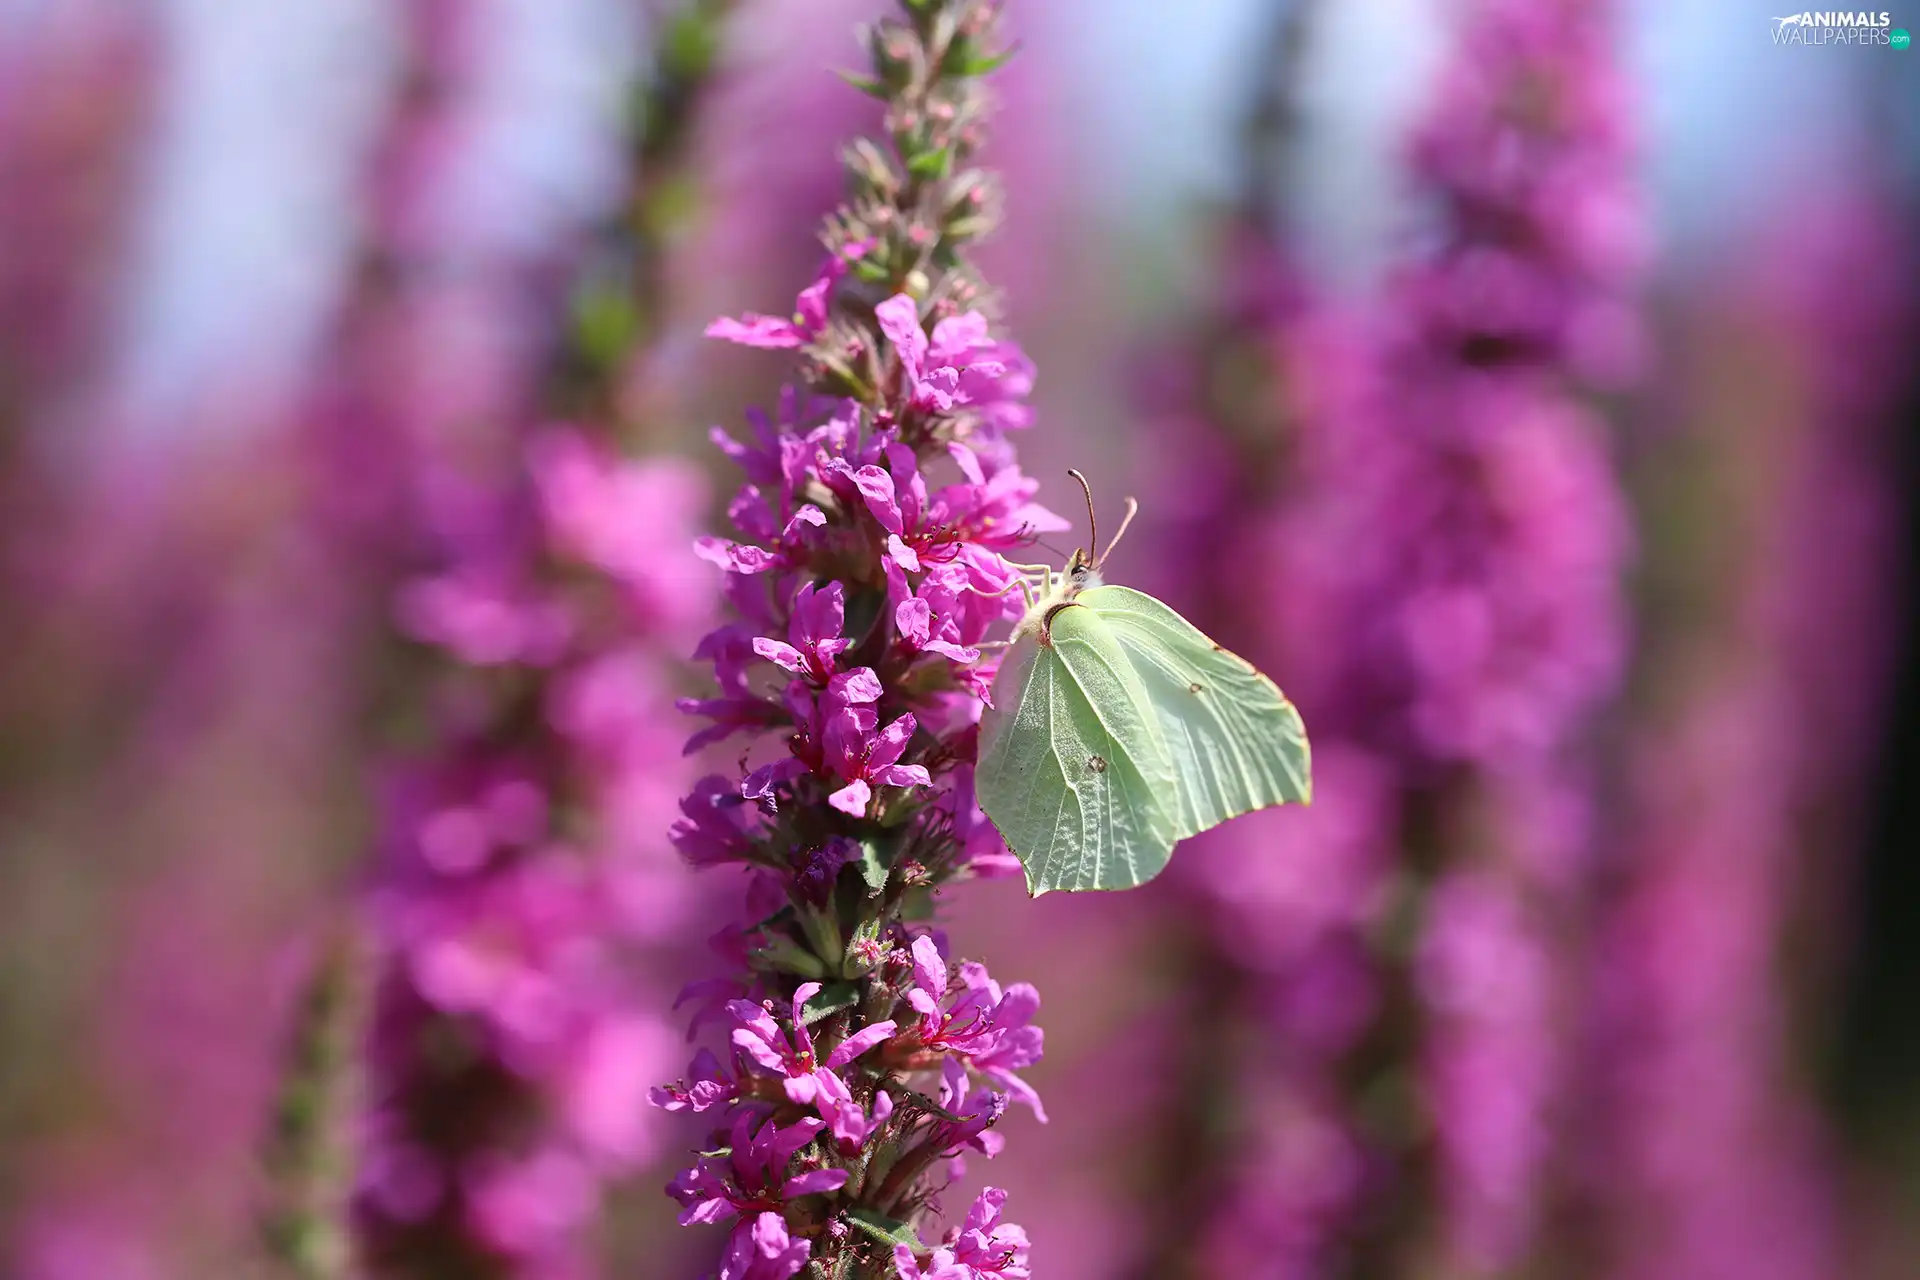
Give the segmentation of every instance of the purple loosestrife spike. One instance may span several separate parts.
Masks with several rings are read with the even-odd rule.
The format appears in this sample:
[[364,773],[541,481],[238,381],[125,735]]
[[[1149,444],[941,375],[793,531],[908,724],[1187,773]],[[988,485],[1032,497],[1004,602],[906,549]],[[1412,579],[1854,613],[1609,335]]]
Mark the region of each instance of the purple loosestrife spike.
[[1619,589],[1627,554],[1625,516],[1598,422],[1579,390],[1632,377],[1640,340],[1630,291],[1640,262],[1641,217],[1631,169],[1631,114],[1617,61],[1614,5],[1468,0],[1438,95],[1414,137],[1413,176],[1439,208],[1445,248],[1410,265],[1391,291],[1406,331],[1389,337],[1382,357],[1405,425],[1393,434],[1406,465],[1386,536],[1397,550],[1421,549],[1425,568],[1394,572],[1377,607],[1396,618],[1371,653],[1384,715],[1377,741],[1415,770],[1472,766],[1466,781],[1419,784],[1455,822],[1473,821],[1480,848],[1452,853],[1431,887],[1414,991],[1424,1025],[1421,1069],[1436,1127],[1435,1178],[1442,1214],[1435,1237],[1418,1245],[1452,1273],[1487,1274],[1521,1267],[1537,1245],[1549,1177],[1547,1136],[1564,1106],[1571,1067],[1548,1016],[1572,988],[1572,953],[1555,942],[1577,909],[1591,829],[1591,770],[1582,758],[1597,707],[1615,693],[1627,635]]
[[[1186,561],[1220,544],[1252,548],[1216,599],[1218,635],[1270,633],[1316,726],[1325,776],[1315,811],[1266,819],[1296,857],[1250,884],[1242,874],[1198,886],[1241,946],[1219,971],[1241,975],[1222,997],[1266,1012],[1271,1056],[1236,1083],[1256,1133],[1242,1151],[1185,1150],[1199,1186],[1226,1185],[1208,1204],[1201,1252],[1219,1273],[1274,1267],[1313,1274],[1357,1246],[1362,1270],[1498,1275],[1523,1266],[1535,1242],[1549,1133],[1567,1076],[1547,1015],[1562,1006],[1571,975],[1554,929],[1577,906],[1591,779],[1580,756],[1595,710],[1615,689],[1626,634],[1618,585],[1626,554],[1622,506],[1597,423],[1577,390],[1631,376],[1639,342],[1630,296],[1641,231],[1630,167],[1628,105],[1614,65],[1608,5],[1461,0],[1456,45],[1412,145],[1411,174],[1440,223],[1429,253],[1400,268],[1367,324],[1334,314],[1289,260],[1262,243],[1237,251],[1224,320],[1262,333],[1252,357],[1269,381],[1241,404],[1208,404],[1203,430],[1174,437],[1175,509],[1193,512]],[[1420,855],[1419,943],[1411,969],[1373,944],[1392,858]],[[1413,1076],[1420,1082],[1434,1137],[1361,1123],[1357,1098]],[[1439,1202],[1431,1239],[1359,1227],[1369,1213],[1410,1223],[1430,1196]],[[1238,869],[1261,835],[1207,845]],[[1418,1045],[1415,1060],[1368,1054],[1383,1042]],[[1187,1224],[1165,1232],[1184,1258]]]
[[[1383,1170],[1349,1082],[1381,1010],[1386,958],[1371,953],[1397,842],[1398,780],[1390,763],[1356,742],[1365,707],[1346,695],[1343,667],[1357,631],[1349,597],[1356,540],[1293,517],[1303,507],[1351,520],[1351,475],[1323,460],[1360,462],[1360,446],[1337,447],[1370,427],[1378,379],[1370,333],[1324,295],[1289,245],[1276,206],[1292,154],[1293,90],[1321,5],[1274,4],[1267,53],[1247,124],[1243,205],[1219,232],[1214,305],[1193,334],[1149,375],[1148,393],[1162,403],[1146,466],[1156,479],[1158,593],[1257,666],[1290,671],[1289,690],[1315,722],[1316,803],[1309,809],[1261,813],[1199,838],[1171,884],[1187,899],[1164,927],[1186,954],[1180,967],[1196,975],[1169,1045],[1172,1085],[1156,1153],[1156,1203],[1138,1274],[1309,1276],[1340,1270]],[[1220,1027],[1240,1028],[1234,1052],[1220,1052]],[[1297,568],[1302,559],[1326,571],[1309,577]]]
[[[987,228],[972,199],[991,179],[967,166],[987,103],[974,69],[992,60],[998,6],[985,0],[912,0],[871,39],[893,147],[862,143],[848,153],[853,197],[827,220],[828,261],[787,320],[753,315],[714,323],[710,337],[796,353],[797,373],[776,414],[754,416],[751,441],[713,437],[747,480],[728,509],[740,539],[702,538],[697,552],[722,571],[738,618],[704,639],[698,653],[713,663],[720,696],[685,700],[682,709],[707,721],[690,747],[751,734],[738,776],[704,778],[684,801],[671,836],[690,864],[750,867],[746,923],[716,941],[740,975],[687,993],[702,1004],[695,1023],[723,1022],[731,1063],[702,1048],[684,1081],[654,1091],[656,1105],[711,1117],[713,1148],[669,1187],[687,1223],[731,1221],[719,1275],[890,1280],[902,1273],[893,1247],[932,1211],[936,1191],[964,1172],[963,1153],[997,1155],[1005,1141],[995,1129],[1014,1097],[1044,1117],[1038,1097],[1017,1073],[1041,1059],[1037,993],[1024,983],[1003,989],[978,963],[961,964],[957,983],[939,946],[907,922],[926,918],[935,886],[1006,871],[1013,863],[972,800],[973,745],[993,665],[982,642],[1019,614],[1018,573],[1002,556],[1065,524],[1034,501],[1037,485],[1018,471],[1007,432],[1027,426],[1032,366],[1014,345],[992,336],[964,245]],[[925,1275],[1025,1278],[1025,1235],[997,1220],[1004,1194],[990,1191]]]
[[[417,710],[432,732],[430,748],[392,779],[370,901],[383,969],[368,1049],[369,1112],[355,1208],[360,1260],[368,1275],[399,1280],[441,1275],[555,1276],[580,1274],[603,1182],[651,1158],[661,1129],[641,1098],[679,1053],[678,1038],[634,948],[683,948],[696,905],[661,837],[680,786],[666,654],[683,651],[709,618],[712,593],[687,546],[706,497],[703,480],[685,464],[617,458],[605,418],[592,427],[543,426],[530,410],[540,372],[503,359],[488,372],[524,390],[476,417],[495,431],[490,467],[442,449],[409,475],[429,564],[399,595],[394,621],[428,649]],[[635,354],[595,349],[556,363],[543,390],[553,399],[603,412],[614,401],[608,360]],[[416,8],[430,60],[464,61],[477,37],[502,38],[505,28],[429,0]],[[658,1092],[665,1109],[710,1110],[742,1087],[737,1063],[698,1062],[695,1084]],[[792,1249],[764,1231],[746,1245],[777,1260]],[[576,251],[581,228],[572,227],[556,249]],[[657,300],[635,295],[625,302],[638,313]],[[414,406],[422,417],[446,412],[435,402]],[[710,23],[712,5],[684,15]]]
[[[400,779],[388,817],[387,858],[372,902],[387,964],[372,1047],[373,1115],[358,1204],[363,1246],[382,1274],[410,1275],[487,1260],[516,1274],[544,1274],[572,1254],[602,1178],[648,1156],[654,1136],[636,1117],[647,1077],[669,1058],[676,1037],[625,978],[615,958],[625,939],[672,939],[686,910],[647,861],[645,829],[664,823],[669,792],[649,781],[675,749],[659,726],[666,699],[655,647],[674,638],[690,605],[646,584],[674,542],[683,547],[700,482],[672,466],[620,464],[581,450],[584,440],[541,436],[529,450],[530,483],[499,500],[517,542],[481,544],[484,560],[524,586],[496,600],[484,627],[508,632],[514,608],[566,619],[561,648],[507,656],[526,694],[504,697],[488,719],[473,723],[485,684],[466,690],[461,720],[445,727],[440,756]],[[609,544],[576,537],[596,508],[550,504],[581,499],[583,486],[540,482],[557,458],[575,472],[590,455],[610,488],[669,481],[685,491],[625,514],[626,528]],[[700,1082],[667,1100],[668,1109],[711,1107],[734,1086],[716,1064],[701,1063]],[[620,619],[624,634],[610,644],[571,622],[586,617]],[[629,559],[647,524],[670,545]],[[455,544],[448,556],[456,574],[473,556]],[[646,565],[635,582],[612,577],[626,564]],[[456,687],[474,671],[456,664],[443,678]],[[463,1107],[457,1128],[439,1118],[448,1104]],[[473,647],[458,643],[450,652],[472,665]]]
[[[1716,539],[1691,555],[1658,545],[1669,591],[1692,606],[1657,615],[1638,682],[1651,697],[1633,725],[1624,819],[1592,975],[1593,1094],[1579,1142],[1595,1161],[1590,1196],[1618,1251],[1608,1274],[1662,1280],[1717,1274],[1803,1280],[1845,1273],[1847,1204],[1831,1137],[1791,1063],[1805,1053],[1789,991],[1775,979],[1781,957],[1820,954],[1820,886],[1846,880],[1844,856],[1859,846],[1861,763],[1881,734],[1891,656],[1882,647],[1898,594],[1889,593],[1901,490],[1888,454],[1902,434],[1882,371],[1917,319],[1904,285],[1915,265],[1900,216],[1857,177],[1836,175],[1726,259],[1766,268],[1722,271],[1681,313],[1683,351],[1692,331],[1774,375],[1763,390],[1703,367],[1684,396],[1688,417],[1650,430],[1647,466],[1664,471],[1689,458],[1701,474],[1742,476],[1742,481],[1661,489]],[[1653,518],[1653,530],[1683,527]]]

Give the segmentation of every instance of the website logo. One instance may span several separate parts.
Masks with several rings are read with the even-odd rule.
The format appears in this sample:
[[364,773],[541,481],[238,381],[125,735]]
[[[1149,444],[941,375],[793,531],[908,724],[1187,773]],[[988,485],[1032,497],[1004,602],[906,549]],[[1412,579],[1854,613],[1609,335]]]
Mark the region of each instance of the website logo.
[[1875,45],[1905,48],[1911,41],[1905,30],[1894,30],[1889,11],[1803,11],[1798,13],[1772,19],[1774,43],[1778,45]]

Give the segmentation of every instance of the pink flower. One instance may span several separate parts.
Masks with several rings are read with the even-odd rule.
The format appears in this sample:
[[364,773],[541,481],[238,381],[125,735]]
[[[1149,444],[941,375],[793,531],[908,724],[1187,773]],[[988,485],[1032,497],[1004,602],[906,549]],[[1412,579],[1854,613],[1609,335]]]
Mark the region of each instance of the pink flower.
[[711,1051],[703,1049],[697,1053],[690,1066],[691,1084],[685,1078],[671,1086],[656,1086],[649,1091],[649,1099],[652,1104],[670,1112],[689,1111],[697,1113],[731,1102],[739,1096],[738,1080],[727,1071]]
[[753,641],[754,651],[760,656],[817,684],[825,684],[835,672],[835,660],[852,645],[841,634],[844,624],[844,587],[836,581],[822,590],[811,583],[802,585],[794,598],[787,642],[761,637]]
[[[781,1127],[769,1119],[755,1128],[755,1114],[742,1110],[733,1117],[728,1150],[724,1156],[702,1156],[697,1164],[674,1179],[667,1192],[683,1206],[681,1225],[723,1222],[747,1213],[781,1210],[785,1202],[805,1195],[837,1191],[849,1178],[847,1170],[818,1168],[789,1173],[795,1155],[826,1127],[822,1121],[808,1117]],[[735,1231],[751,1231],[752,1223],[742,1222]]]
[[832,1070],[816,1072],[813,1101],[821,1115],[828,1123],[843,1155],[854,1155],[878,1131],[884,1127],[895,1111],[892,1097],[884,1089],[877,1091],[871,1117],[861,1108],[842,1079]]
[[669,839],[691,866],[702,867],[746,860],[752,850],[755,833],[755,809],[741,797],[738,784],[718,775],[709,775],[701,779],[680,803],[681,815],[668,830]]
[[944,594],[938,586],[929,587],[933,580],[931,573],[920,594],[901,601],[895,610],[895,624],[901,646],[910,654],[934,653],[959,666],[970,667],[979,661],[982,651],[956,642],[961,633],[957,615],[937,613],[935,602]]
[[527,449],[527,465],[539,498],[546,535],[554,550],[572,561],[601,570],[625,587],[628,602],[643,618],[674,628],[705,618],[711,608],[711,591],[696,564],[686,555],[682,530],[694,527],[709,498],[706,480],[692,464],[672,459],[622,461],[572,428],[550,427],[537,436]]
[[[977,1150],[991,1158],[1004,1147],[1004,1139],[992,1130],[1004,1114],[1008,1103],[1007,1095],[984,1087],[969,1089],[968,1073],[958,1057],[948,1055],[943,1062],[939,1104],[958,1119],[934,1118],[927,1131],[927,1143],[944,1154],[957,1157],[966,1148]],[[961,1170],[957,1168],[955,1177],[961,1176]]]
[[848,263],[842,255],[834,255],[825,261],[815,279],[799,293],[792,317],[784,319],[759,313],[747,313],[739,319],[721,318],[711,323],[705,331],[706,336],[762,349],[793,349],[811,342],[825,330],[829,316],[829,299],[833,286],[847,271]]
[[1029,1105],[1043,1123],[1047,1120],[1038,1095],[1012,1072],[1038,1062],[1043,1054],[1043,1031],[1030,1024],[1041,1003],[1036,988],[1021,982],[1003,991],[982,965],[970,962],[961,965],[962,987],[948,1000],[948,967],[935,941],[923,935],[911,947],[914,987],[906,993],[909,1004],[922,1015],[917,1034],[925,1048],[947,1050],[962,1057],[1016,1099]]
[[1031,1280],[1027,1256],[1030,1241],[1022,1227],[1000,1221],[1008,1193],[998,1188],[984,1188],[969,1210],[963,1226],[954,1232],[947,1243],[932,1250],[924,1266],[910,1246],[896,1245],[894,1257],[898,1280]]
[[[722,1276],[783,1278],[800,1266],[835,1276],[877,1260],[846,1214],[859,1207],[893,1214],[925,1203],[969,1151],[998,1152],[997,1122],[1040,1045],[1030,987],[1003,992],[975,966],[953,1018],[936,1006],[935,1022],[951,1042],[928,1047],[887,1020],[864,1024],[895,1006],[907,894],[990,865],[998,845],[973,801],[969,770],[991,663],[982,663],[982,643],[1019,609],[1018,572],[1001,554],[1065,523],[1039,507],[1001,432],[1026,423],[1032,365],[966,307],[979,285],[951,254],[989,224],[980,175],[970,169],[899,185],[863,146],[847,152],[857,198],[830,217],[822,237],[839,255],[802,294],[791,321],[756,315],[714,324],[711,334],[748,345],[802,350],[777,414],[752,416],[753,439],[713,438],[746,476],[727,508],[737,539],[706,538],[697,554],[721,566],[734,621],[700,642],[719,684],[713,696],[680,704],[709,721],[690,746],[780,726],[786,739],[742,755],[738,784],[701,783],[671,833],[690,862],[748,864],[745,908],[718,948],[743,976],[726,1008],[739,1089],[715,1061],[696,1061],[697,1081],[657,1091],[660,1104],[685,1110],[730,1106],[732,1133],[713,1133],[708,1154],[670,1188],[692,1222],[737,1217]],[[974,72],[923,48],[939,30],[963,30],[971,46],[991,47],[996,5],[933,0],[874,41],[886,85],[890,58],[911,44],[940,82],[930,106],[900,93],[887,118],[926,117],[932,143],[964,161],[984,97],[969,83]],[[972,1277],[1015,1257],[1012,1238],[994,1255],[990,1213],[962,1250]],[[930,335],[911,296],[870,305],[878,280],[925,279]],[[848,1188],[844,1198],[790,1215],[805,1249],[790,1238],[784,1203],[792,1194]],[[835,287],[847,264],[868,253],[858,290]],[[845,1169],[788,1168],[803,1148]],[[930,489],[926,467],[955,473],[954,483]],[[881,793],[887,788],[930,788],[926,796]],[[783,1146],[762,1150],[778,1119]],[[942,1071],[939,1104],[924,1077]]]
[[812,1101],[817,1084],[814,1073],[848,1064],[892,1035],[896,1024],[890,1020],[871,1024],[834,1048],[823,1063],[817,1062],[812,1040],[804,1018],[804,1004],[822,989],[821,983],[809,982],[797,988],[791,1002],[791,1033],[783,1032],[766,1007],[743,1000],[732,1001],[727,1008],[738,1024],[731,1037],[732,1043],[760,1066],[785,1078],[785,1090],[791,1100],[804,1104]]
[[947,449],[964,479],[930,494],[913,451],[895,443],[885,447],[885,467],[873,462],[857,468],[843,458],[830,459],[822,477],[842,495],[863,503],[888,534],[889,557],[907,572],[919,572],[924,565],[953,559],[965,543],[1005,552],[1029,544],[1036,535],[1070,529],[1067,521],[1031,500],[1039,485],[1009,460],[989,466],[975,450],[958,442]]
[[824,513],[816,506],[805,504],[797,508],[773,538],[774,550],[715,536],[705,536],[696,540],[694,549],[697,556],[735,574],[751,575],[793,567],[808,528],[823,527],[827,522]]
[[771,1211],[763,1211],[755,1217],[750,1225],[744,1223],[731,1235],[719,1272],[720,1280],[788,1280],[802,1269],[811,1257],[811,1242],[805,1239],[795,1240],[790,1237],[784,1218]]
[[771,799],[777,786],[809,772],[841,784],[827,798],[832,807],[853,817],[864,817],[876,786],[930,785],[931,777],[923,766],[898,764],[918,722],[912,713],[905,713],[883,728],[877,728],[877,713],[871,704],[881,696],[882,684],[872,668],[859,668],[833,676],[817,698],[789,690],[789,704],[803,726],[791,742],[792,755],[755,771],[742,783],[742,795],[755,799]]
[[[1023,398],[1032,385],[1031,366],[1015,345],[990,340],[985,318],[975,311],[938,321],[930,340],[922,326],[918,307],[911,297],[901,293],[876,306],[875,314],[881,330],[894,346],[910,403],[924,412],[945,413],[964,405],[996,405],[1003,400]],[[1015,416],[996,419],[996,426],[1025,426],[1025,419]],[[1003,392],[1000,385],[1003,378],[1016,384]]]

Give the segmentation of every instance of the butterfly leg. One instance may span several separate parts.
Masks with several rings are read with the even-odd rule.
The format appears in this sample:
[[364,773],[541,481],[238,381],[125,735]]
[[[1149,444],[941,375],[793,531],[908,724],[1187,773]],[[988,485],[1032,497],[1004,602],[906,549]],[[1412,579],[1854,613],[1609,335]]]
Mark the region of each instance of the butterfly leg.
[[[1015,580],[1022,590],[1025,607],[1030,610],[1038,600],[1051,594],[1053,590],[1053,571],[1047,564],[1024,564],[1008,561],[1008,566],[1024,576]],[[1037,586],[1031,579],[1038,577]]]
[[1038,599],[1043,597],[1052,590],[1051,571],[1044,565],[1026,566],[1009,563],[1011,567],[1024,573],[1037,573],[1042,577],[1037,592],[1034,583],[1026,576],[1016,577],[997,590],[988,591],[970,584],[963,590],[991,598],[999,598],[1017,586],[1021,591],[1025,608],[1030,610]]

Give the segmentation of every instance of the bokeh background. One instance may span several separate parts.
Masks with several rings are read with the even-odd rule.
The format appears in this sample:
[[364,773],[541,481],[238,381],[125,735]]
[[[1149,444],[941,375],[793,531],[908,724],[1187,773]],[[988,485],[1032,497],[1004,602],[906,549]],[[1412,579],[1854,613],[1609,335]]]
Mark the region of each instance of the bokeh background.
[[[1505,151],[1466,123],[1501,67],[1471,33],[1490,6],[1449,0],[1019,0],[993,163],[1007,176],[1008,222],[982,257],[1007,321],[1042,369],[1024,463],[1068,512],[1067,465],[1145,509],[1115,568],[1263,663],[1301,702],[1316,741],[1320,804],[1231,826],[1135,894],[1029,902],[1007,881],[950,892],[947,927],[959,948],[1043,992],[1051,1124],[1016,1115],[998,1168],[1043,1277],[1535,1276],[1795,1280],[1920,1275],[1920,641],[1910,567],[1920,536],[1914,208],[1920,165],[1920,52],[1782,46],[1758,1],[1563,4],[1594,24],[1518,91],[1557,144]],[[422,539],[465,511],[442,473],[497,477],[529,420],[583,420],[676,478],[650,558],[677,602],[647,621],[647,676],[662,698],[697,685],[687,654],[712,601],[686,547],[729,486],[705,433],[772,395],[780,361],[700,340],[714,314],[780,310],[815,262],[814,223],[838,196],[837,150],[877,109],[834,77],[879,0],[338,0],[290,6],[199,0],[4,0],[0,30],[0,1275],[27,1280],[132,1280],[269,1273],[259,1234],[285,1190],[273,1143],[312,976],[379,896],[381,807],[420,740],[421,660],[400,635]],[[715,899],[660,839],[687,774],[670,719],[620,784],[617,939],[638,1011],[579,1065],[581,1096],[614,1113],[605,1202],[526,1229],[577,1236],[591,1275],[692,1276],[712,1246],[673,1226],[660,1188],[689,1136],[644,1110],[634,1086],[680,1074],[671,993],[704,970]],[[1476,308],[1505,316],[1517,343],[1562,317],[1517,408],[1435,375],[1420,339]],[[1440,456],[1396,445],[1396,423],[1432,410],[1521,443],[1474,448],[1494,532],[1406,506]],[[1545,282],[1455,253],[1435,225],[1527,166]],[[1458,698],[1389,725],[1354,679],[1397,662],[1457,674]],[[1448,537],[1481,569],[1480,592],[1445,590]],[[1448,358],[1489,368],[1514,356],[1459,348]]]

